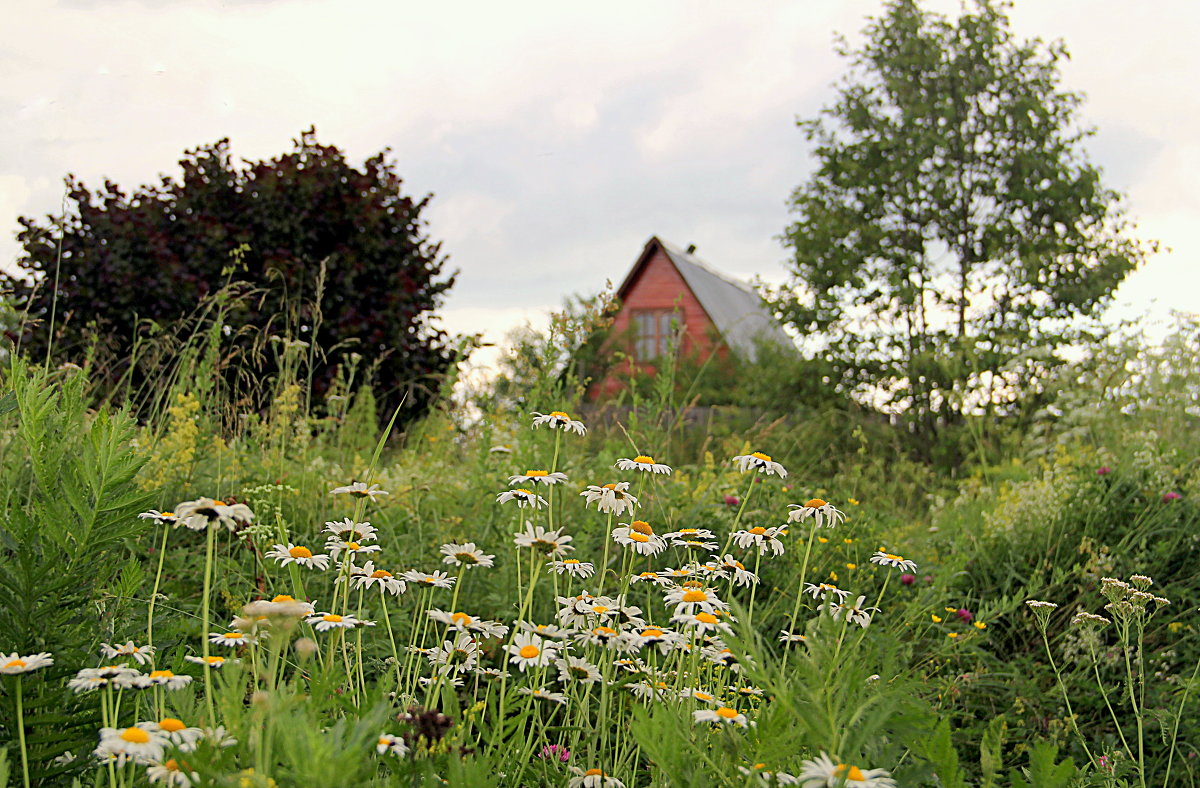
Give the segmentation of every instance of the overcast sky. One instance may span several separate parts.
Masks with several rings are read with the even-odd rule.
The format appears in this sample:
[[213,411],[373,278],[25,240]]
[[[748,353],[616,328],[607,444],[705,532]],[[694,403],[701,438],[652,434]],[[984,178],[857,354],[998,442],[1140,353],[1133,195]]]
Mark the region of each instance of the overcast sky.
[[[0,43],[0,262],[16,258],[16,216],[58,212],[68,171],[95,187],[108,177],[129,189],[171,172],[184,149],[229,136],[235,157],[266,158],[287,151],[299,131],[315,124],[321,141],[342,147],[355,163],[389,146],[410,194],[435,193],[427,213],[431,231],[461,273],[443,311],[444,328],[500,339],[509,328],[559,305],[567,293],[599,291],[607,279],[620,280],[652,234],[682,246],[695,242],[703,259],[737,277],[782,281],[786,254],[777,237],[789,222],[786,199],[813,166],[795,118],[811,116],[832,99],[831,85],[847,66],[831,49],[835,32],[856,41],[866,16],[879,12],[880,0],[792,0],[788,2],[412,2],[381,0],[215,2],[160,0],[29,0],[7,12]],[[1065,39],[1073,58],[1064,68],[1064,86],[1087,94],[1082,117],[1099,130],[1088,146],[1111,186],[1124,192],[1141,234],[1167,247],[1122,286],[1117,311],[1123,316],[1200,310],[1200,72],[1200,4],[1192,0],[1018,0],[1010,15],[1019,36]],[[954,14],[958,2],[934,0],[929,7]]]

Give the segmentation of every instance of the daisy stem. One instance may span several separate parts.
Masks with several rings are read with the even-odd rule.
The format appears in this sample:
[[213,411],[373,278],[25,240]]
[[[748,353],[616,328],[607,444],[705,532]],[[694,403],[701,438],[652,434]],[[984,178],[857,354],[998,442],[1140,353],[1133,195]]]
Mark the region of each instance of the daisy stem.
[[[361,695],[364,701],[366,696],[365,679],[362,656],[362,638],[363,628],[360,624],[356,629],[355,662],[358,680],[358,689],[356,692],[356,699]],[[362,609],[363,597],[365,590],[360,586],[357,607],[356,619],[362,621]]]
[[168,536],[170,532],[170,525],[164,522],[163,526],[164,530],[163,537],[160,547],[156,575],[149,603],[147,618],[147,643],[151,646],[150,657],[150,663],[152,670],[155,666],[153,646],[153,618],[161,579]]
[[[207,539],[204,581],[202,597],[202,655],[207,666],[209,662],[210,650],[209,642],[210,614],[210,597],[214,551],[215,547],[216,529],[210,525],[207,529]],[[209,726],[217,725],[212,689],[211,671],[206,669],[203,673],[205,681],[205,695]]]
[[30,782],[28,766],[27,750],[25,737],[23,715],[23,699],[22,676],[17,673],[15,690],[16,700],[16,712],[17,718],[16,722],[21,753],[21,759],[24,788],[30,788]]
[[[790,618],[788,631],[789,637],[794,634],[799,610],[803,597],[807,568],[817,526],[815,519],[810,527],[810,531],[803,560],[799,581],[797,588],[795,604]],[[791,652],[790,648],[785,650],[783,668],[785,672]]]
[[604,548],[602,561],[599,568],[599,585],[597,591],[597,596],[602,595],[607,572],[609,550],[611,543],[611,527],[613,519],[613,513],[611,510],[608,514],[606,527],[604,535]]
[[[755,583],[751,585],[751,592],[746,622],[747,629],[751,628],[756,592],[759,583]],[[758,576],[762,554],[761,548],[756,555],[754,572],[756,577]]]
[[393,631],[390,622],[390,616],[387,607],[386,592],[382,586],[380,586],[381,602],[383,609],[383,614],[391,648],[393,659],[393,664],[396,676],[396,681],[395,692],[400,693],[401,674],[396,643]]

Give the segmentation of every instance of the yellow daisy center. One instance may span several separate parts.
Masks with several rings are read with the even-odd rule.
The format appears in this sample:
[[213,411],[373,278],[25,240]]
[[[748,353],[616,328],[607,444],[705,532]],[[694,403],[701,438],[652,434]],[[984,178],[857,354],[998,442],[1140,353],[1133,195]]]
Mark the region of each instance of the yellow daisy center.
[[694,697],[701,700],[708,701],[713,700],[713,696],[707,693],[699,691],[694,691]]
[[310,549],[304,546],[295,546],[288,550],[289,555],[294,558],[311,558],[313,554]]
[[755,451],[750,456],[763,461],[770,462],[772,457],[761,452]]
[[549,416],[552,417],[565,420],[571,420],[568,414],[560,411],[550,412]]
[[225,657],[215,656],[210,656],[206,658],[208,664],[213,665],[217,665],[221,664],[225,661]]
[[635,457],[633,461],[640,464],[654,464],[654,459],[650,456],[640,455]]
[[834,771],[834,777],[843,777],[847,780],[865,781],[865,777],[863,773],[858,767],[844,764],[838,764]]
[[654,532],[652,527],[647,522],[639,520],[634,520],[630,525],[631,530],[646,535],[652,535]]
[[534,645],[525,645],[519,651],[519,656],[524,659],[535,659],[540,653],[540,648]]
[[177,732],[185,729],[186,725],[180,720],[176,718],[165,718],[159,721],[160,728],[169,732]]
[[168,670],[154,670],[149,673],[149,678],[171,678],[175,675],[172,671]]
[[807,508],[820,508],[826,506],[827,502],[824,500],[819,498],[812,498],[803,505]]
[[616,483],[609,483],[601,486],[605,489],[611,490],[615,490],[616,486]]
[[126,729],[119,737],[128,742],[142,744],[150,742],[150,734],[141,728],[131,727]]
[[456,612],[450,615],[452,623],[460,625],[469,624],[472,620],[471,616],[462,612]]
[[716,616],[706,612],[702,612],[696,615],[696,620],[706,624],[715,624],[719,622]]
[[662,630],[655,628],[651,627],[642,630],[640,634],[644,637],[660,637],[664,634]]
[[384,578],[393,577],[392,573],[385,570],[380,569],[374,571],[369,577],[377,579]]
[[581,560],[577,559],[566,559],[562,562],[565,564],[579,564]]
[[682,586],[683,588],[694,589],[699,589],[703,588],[703,582],[696,580],[683,581]]
[[754,527],[748,530],[749,533],[756,535],[762,535],[766,533],[766,528],[760,526]]
[[650,541],[650,537],[645,534],[638,532],[632,532],[629,536],[630,540],[640,543],[645,543]]
[[279,595],[276,595],[271,601],[275,603],[287,602],[291,602],[296,600],[290,595],[283,594]]
[[19,659],[14,659],[6,664],[4,668],[22,668],[26,667],[27,663],[23,660]]
[[647,579],[657,577],[657,573],[648,571],[646,572],[639,573],[639,577],[645,578]]
[[609,607],[601,605],[597,605],[592,607],[593,612],[597,614],[603,614],[609,611]]
[[234,632],[223,634],[224,639],[233,640],[241,639],[243,637],[243,633]]
[[899,561],[904,561],[903,557],[895,554],[885,553],[885,557],[890,560]]
[[597,768],[593,768],[585,771],[583,776],[601,776],[605,774],[601,769]]
[[531,477],[544,477],[549,475],[549,472],[545,470],[527,470],[524,476]]
[[514,496],[522,497],[529,497],[533,496],[533,492],[527,489],[521,488],[517,489],[513,491]]
[[180,771],[180,765],[176,760],[172,758],[167,760],[163,765],[167,770],[174,772]]
[[351,541],[346,543],[346,548],[349,550],[356,550],[360,549],[360,544],[355,541]]
[[390,746],[392,742],[387,738],[381,736],[378,740],[378,745],[383,746]]
[[605,626],[598,626],[592,630],[594,634],[598,635],[602,635],[611,636],[616,634],[615,630],[609,627]]
[[740,713],[735,709],[727,707],[722,707],[716,710],[716,714],[721,717],[728,720],[736,718]]
[[682,596],[682,601],[685,603],[695,603],[707,601],[707,595],[704,591],[698,590],[687,590]]
[[224,501],[220,500],[214,500],[213,503],[214,506],[225,506],[227,505]]
[[324,621],[336,623],[340,622],[344,619],[341,615],[335,614],[326,614],[322,617]]

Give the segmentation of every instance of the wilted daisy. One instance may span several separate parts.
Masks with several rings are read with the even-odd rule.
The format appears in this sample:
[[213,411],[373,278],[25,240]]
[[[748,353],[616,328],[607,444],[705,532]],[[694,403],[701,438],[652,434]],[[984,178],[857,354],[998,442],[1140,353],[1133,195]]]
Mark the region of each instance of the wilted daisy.
[[756,548],[762,553],[770,553],[774,555],[781,555],[784,551],[784,544],[777,538],[787,532],[783,526],[769,527],[756,526],[752,528],[737,531],[732,534],[733,541],[742,549]]
[[593,563],[583,562],[577,559],[563,559],[553,561],[548,564],[547,570],[559,574],[567,574],[573,577],[582,578],[586,579],[594,574],[595,570]]
[[450,577],[448,573],[436,570],[432,573],[428,573],[417,570],[409,570],[404,572],[401,576],[404,581],[409,584],[448,589],[453,586],[457,578]]
[[598,767],[585,770],[573,766],[569,767],[575,776],[568,781],[568,788],[625,788],[623,782],[608,775]]
[[585,506],[593,503],[597,503],[599,511],[619,516],[627,510],[631,511],[639,505],[638,499],[627,492],[630,482],[617,482],[598,486],[592,484],[579,494],[585,498]]
[[377,529],[368,522],[356,522],[348,517],[341,521],[327,521],[322,533],[328,533],[342,541],[355,541],[359,542],[378,541]]
[[196,664],[203,665],[210,668],[217,669],[224,667],[228,663],[233,662],[235,663],[239,660],[230,660],[224,657],[212,655],[208,657],[200,657],[189,655],[185,655],[185,660]]
[[547,500],[530,490],[521,488],[511,490],[507,490],[498,494],[496,498],[497,503],[504,503],[515,500],[520,508],[530,507],[536,509],[540,509],[547,505]]
[[396,577],[389,571],[375,568],[373,561],[367,561],[362,567],[354,567],[352,571],[354,588],[370,588],[378,586],[381,591],[396,595],[404,593],[406,589],[406,583],[401,579]]
[[491,554],[486,554],[479,550],[473,542],[462,544],[453,543],[443,544],[440,548],[440,552],[444,554],[443,563],[465,568],[484,567],[492,567],[494,564],[493,560],[495,556]]
[[829,605],[833,620],[837,620],[844,615],[847,621],[865,628],[870,624],[872,618],[871,613],[879,610],[875,607],[864,607],[866,597],[861,594],[853,604],[840,604],[836,603]]
[[133,657],[140,664],[145,664],[151,661],[155,649],[152,645],[138,646],[132,640],[125,643],[112,646],[106,643],[100,643],[101,654],[107,659],[114,659],[118,657]]
[[869,561],[876,564],[900,569],[906,572],[915,572],[917,565],[912,560],[906,559],[902,556],[890,553],[881,550],[873,554]]
[[518,547],[527,547],[550,558],[558,558],[576,549],[568,543],[573,541],[573,537],[562,533],[561,529],[549,531],[539,525],[535,526],[527,521],[525,531],[514,533],[514,544]]
[[159,783],[176,788],[190,788],[200,780],[198,772],[188,770],[175,759],[171,758],[162,763],[155,763],[148,766],[146,774],[149,783]]
[[282,544],[274,544],[271,549],[263,554],[268,558],[274,559],[282,566],[292,563],[311,569],[325,570],[329,567],[330,556],[323,554],[315,554],[306,546],[289,543],[286,546]]
[[528,470],[523,474],[514,475],[509,477],[509,484],[539,484],[552,485],[568,481],[568,477],[563,472],[551,472],[544,470]]
[[832,528],[844,519],[845,515],[831,504],[820,498],[813,498],[803,504],[790,504],[789,506],[792,510],[788,515],[788,522],[797,522],[813,517],[817,527],[823,526]]
[[574,683],[590,684],[602,681],[602,675],[597,667],[585,659],[577,657],[558,658],[554,663],[558,670],[558,681],[563,684]]
[[157,731],[150,731],[143,727],[135,726],[127,728],[100,728],[100,744],[93,752],[96,757],[103,761],[115,759],[117,765],[122,766],[129,761],[140,763],[149,763],[161,761],[163,752],[169,741],[165,735]]
[[214,644],[230,646],[235,647],[247,645],[254,642],[254,638],[245,632],[237,631],[223,633],[215,632],[209,633],[209,641]]
[[692,712],[693,720],[697,723],[709,723],[731,725],[736,725],[747,728],[750,724],[745,715],[730,707],[722,706],[715,709],[701,709]]
[[836,585],[824,583],[805,583],[805,593],[809,594],[815,598],[824,600],[831,595],[836,596],[839,602],[844,602],[850,591],[838,588]]
[[758,451],[756,451],[748,455],[733,456],[732,460],[743,473],[752,470],[769,475],[777,475],[784,478],[789,474],[780,463],[774,462],[770,456]]
[[669,475],[673,472],[670,467],[664,464],[655,463],[653,457],[645,455],[639,455],[633,459],[621,458],[616,462],[615,467],[621,470],[634,470],[659,474]]
[[566,695],[562,693],[542,689],[523,687],[519,687],[518,693],[529,696],[537,700],[564,705],[568,702]]
[[149,685],[156,686],[162,686],[169,690],[176,690],[184,688],[194,680],[191,676],[174,674],[172,670],[153,670],[146,676]]
[[154,520],[156,524],[163,525],[174,525],[178,524],[178,518],[174,512],[160,512],[157,510],[152,509],[148,511],[138,514],[138,518],[143,519],[150,519]]
[[332,613],[318,613],[305,619],[307,623],[313,626],[316,631],[323,632],[333,629],[351,629],[356,627],[361,621],[353,616],[344,616]]
[[409,752],[409,748],[402,737],[384,733],[379,736],[376,746],[377,753],[382,755],[386,753],[403,757]]
[[243,503],[228,504],[223,501],[203,497],[196,500],[184,502],[177,505],[174,510],[179,523],[193,530],[201,530],[211,527],[222,527],[232,531],[253,521],[254,513]]
[[6,655],[0,652],[0,674],[16,675],[30,672],[53,664],[54,660],[49,652],[43,652],[32,655],[22,656],[14,652]]
[[369,486],[363,482],[356,481],[349,485],[335,488],[330,491],[330,494],[347,494],[357,498],[371,498],[372,500],[378,496],[390,495],[389,493],[380,489],[378,484],[372,484]]
[[561,429],[581,435],[585,434],[587,430],[582,421],[572,420],[566,412],[555,411],[548,414],[536,412],[531,413],[533,417],[532,426],[536,428],[544,425],[554,429]]
[[556,657],[555,644],[547,644],[541,637],[522,632],[515,635],[511,644],[504,645],[504,650],[511,655],[510,662],[518,666],[523,673],[530,666],[537,667],[543,667],[547,665]]
[[804,761],[799,776],[803,788],[895,788],[896,784],[885,769],[873,769],[865,770],[857,766],[843,763],[836,763],[823,751],[817,758]]
[[667,545],[666,540],[654,533],[653,529],[647,522],[640,520],[635,520],[613,530],[611,536],[619,544],[628,546],[641,555],[656,555],[666,549]]

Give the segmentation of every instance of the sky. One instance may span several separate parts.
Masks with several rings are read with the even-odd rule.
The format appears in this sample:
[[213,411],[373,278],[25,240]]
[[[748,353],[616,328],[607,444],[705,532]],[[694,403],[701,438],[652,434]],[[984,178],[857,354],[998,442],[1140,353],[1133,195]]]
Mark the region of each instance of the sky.
[[[785,280],[787,252],[778,239],[790,221],[786,199],[815,166],[796,119],[811,117],[834,99],[833,86],[848,66],[833,48],[835,33],[857,42],[866,17],[880,12],[881,0],[762,0],[734,3],[700,0],[576,3],[530,1],[418,3],[401,0],[61,0],[26,0],[0,33],[0,264],[9,267],[19,254],[16,217],[60,212],[68,172],[94,187],[110,178],[128,190],[173,172],[183,150],[229,136],[234,156],[260,160],[285,152],[302,130],[314,125],[322,142],[341,147],[355,164],[388,147],[410,195],[434,194],[424,217],[459,276],[441,311],[441,327],[496,342],[525,321],[537,325],[571,293],[593,293],[622,279],[650,236],[698,248],[697,255],[731,276],[777,283]],[[1159,241],[1163,248],[1121,286],[1112,318],[1144,316],[1161,325],[1172,311],[1200,311],[1200,57],[1200,4],[1190,0],[1017,0],[1010,13],[1017,36],[1065,40],[1072,57],[1063,67],[1063,87],[1086,94],[1080,117],[1098,130],[1086,146],[1109,186],[1123,192],[1139,237]],[[927,0],[927,8],[953,15],[960,5],[954,0]]]

